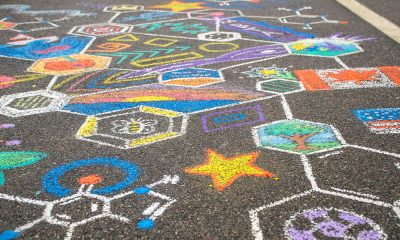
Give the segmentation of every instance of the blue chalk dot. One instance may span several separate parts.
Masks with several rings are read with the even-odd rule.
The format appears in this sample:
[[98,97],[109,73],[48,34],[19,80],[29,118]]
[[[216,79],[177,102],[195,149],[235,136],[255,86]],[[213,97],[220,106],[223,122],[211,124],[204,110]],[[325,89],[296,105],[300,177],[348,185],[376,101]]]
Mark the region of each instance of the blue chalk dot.
[[152,229],[155,225],[154,221],[150,219],[144,219],[140,220],[137,224],[137,227],[140,229],[144,230],[148,230]]
[[11,230],[6,230],[1,233],[0,234],[0,240],[11,240],[16,238],[20,236],[20,232]]
[[137,187],[139,188],[135,188],[134,191],[133,189],[134,193],[139,194],[145,194],[149,192],[150,192],[151,189],[148,187]]

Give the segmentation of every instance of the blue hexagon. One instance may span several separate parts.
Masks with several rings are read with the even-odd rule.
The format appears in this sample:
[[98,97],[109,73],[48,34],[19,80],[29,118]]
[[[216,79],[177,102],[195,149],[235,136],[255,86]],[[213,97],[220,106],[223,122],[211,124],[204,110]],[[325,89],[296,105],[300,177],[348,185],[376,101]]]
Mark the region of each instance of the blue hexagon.
[[212,69],[192,68],[183,69],[167,72],[160,76],[160,83],[162,84],[179,86],[190,87],[200,87],[224,81],[223,80],[223,76],[221,72],[217,70]]

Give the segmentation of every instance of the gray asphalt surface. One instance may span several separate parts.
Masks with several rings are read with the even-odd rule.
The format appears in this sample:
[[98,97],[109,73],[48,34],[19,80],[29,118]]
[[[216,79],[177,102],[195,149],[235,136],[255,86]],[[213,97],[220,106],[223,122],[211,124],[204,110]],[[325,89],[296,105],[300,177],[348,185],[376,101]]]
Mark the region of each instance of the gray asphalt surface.
[[380,15],[383,16],[392,22],[398,25],[400,25],[400,20],[398,16],[396,13],[399,9],[400,8],[397,0],[382,0],[384,1],[376,0],[360,0],[359,2],[366,6]]
[[[211,1],[170,1],[166,0],[130,1],[16,1],[2,0],[0,6],[0,169],[5,181],[0,178],[0,239],[349,239],[400,239],[400,152],[399,148],[400,98],[400,45],[334,1],[312,0]],[[365,5],[398,24],[395,8],[399,9],[399,2],[362,0]]]

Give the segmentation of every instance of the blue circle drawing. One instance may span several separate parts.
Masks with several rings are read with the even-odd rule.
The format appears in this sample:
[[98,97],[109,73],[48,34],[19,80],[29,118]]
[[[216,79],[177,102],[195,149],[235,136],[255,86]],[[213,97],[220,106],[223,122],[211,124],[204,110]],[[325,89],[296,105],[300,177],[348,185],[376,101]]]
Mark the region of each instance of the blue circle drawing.
[[49,193],[58,197],[64,197],[70,195],[73,191],[62,186],[59,183],[60,178],[66,173],[73,170],[83,167],[91,166],[100,165],[118,168],[124,171],[125,175],[123,180],[113,185],[100,188],[92,190],[91,193],[101,195],[110,194],[125,188],[135,182],[139,175],[139,168],[135,165],[117,158],[97,158],[78,160],[68,164],[55,168],[51,170],[45,174],[42,180],[42,186],[45,191]]

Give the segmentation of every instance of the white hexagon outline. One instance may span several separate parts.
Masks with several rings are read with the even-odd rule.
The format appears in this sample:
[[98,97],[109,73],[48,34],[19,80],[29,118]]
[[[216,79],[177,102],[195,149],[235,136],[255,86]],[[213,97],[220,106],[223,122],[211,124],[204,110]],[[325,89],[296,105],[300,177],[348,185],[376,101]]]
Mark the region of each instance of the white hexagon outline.
[[[202,41],[215,42],[228,42],[236,40],[242,39],[242,37],[240,33],[236,32],[232,32],[216,31],[211,31],[209,32],[201,33],[197,35],[197,39]],[[235,35],[231,38],[223,39],[209,39],[205,38],[206,35],[215,34],[221,34],[220,33],[228,34],[232,34]]]
[[[284,95],[299,92],[305,91],[305,89],[303,83],[299,81],[294,80],[290,80],[286,79],[276,78],[277,79],[272,79],[260,81],[259,80],[256,84],[256,90],[258,91],[270,93],[282,95]],[[265,82],[268,82],[275,81],[277,80],[289,82],[294,82],[299,83],[300,89],[287,92],[284,92],[284,93],[272,91],[264,90],[261,89],[261,84]]]
[[[334,150],[346,147],[347,143],[346,142],[338,130],[333,126],[331,124],[316,122],[305,120],[293,118],[294,119],[288,119],[280,120],[256,126],[252,128],[252,133],[253,139],[258,148],[267,149],[288,153],[290,154],[303,155],[303,156],[308,155],[315,154]],[[259,139],[257,130],[262,127],[287,121],[292,121],[295,120],[312,123],[322,125],[326,125],[330,127],[335,135],[337,139],[341,144],[340,146],[330,148],[320,149],[320,150],[308,153],[294,152],[277,148],[266,146],[268,147],[262,146],[262,145]]]
[[[141,25],[155,23],[171,22],[185,20],[189,20],[189,13],[185,12],[172,12],[178,15],[182,15],[182,17],[180,18],[165,20],[158,20],[142,22],[143,23],[125,24],[126,25],[132,26]],[[125,12],[120,12],[113,17],[111,18],[110,23],[112,23],[124,25],[124,23],[118,23],[113,21],[122,14],[125,13],[131,13],[127,11],[123,11]],[[133,11],[136,12],[170,12],[172,11],[153,10],[145,9],[147,10],[143,10]],[[140,33],[145,35],[145,31],[144,33]],[[161,34],[160,37],[162,36]]]
[[[159,74],[158,78],[159,84],[170,86],[176,86],[192,88],[198,88],[215,84],[223,82],[225,82],[225,79],[223,74],[222,71],[221,71],[217,69],[209,69],[194,67],[188,68],[190,69],[197,69],[206,70],[210,70],[218,72],[219,76],[220,76],[219,81],[214,82],[205,84],[200,86],[191,86],[175,84],[166,84],[163,82],[173,81],[171,80],[163,81],[162,78],[163,75],[170,72],[173,72],[185,69],[189,69],[187,68],[186,68],[170,71]],[[195,79],[194,77],[193,79]]]
[[[265,204],[259,207],[249,210],[250,219],[251,223],[251,231],[254,239],[259,240],[263,239],[263,234],[262,230],[260,226],[260,219],[258,213],[270,208],[272,208],[281,205],[298,198],[301,198],[314,193],[318,193],[326,195],[331,195],[347,199],[352,201],[356,201],[375,205],[380,207],[391,208],[395,213],[400,220],[400,200],[396,201],[392,204],[381,201],[378,199],[366,198],[366,196],[362,196],[354,194],[354,192],[340,192],[336,190],[326,190],[319,188],[318,183],[314,176],[313,176],[311,164],[305,154],[300,154],[300,157],[305,169],[307,178],[308,178],[311,185],[311,189],[302,193],[289,196],[277,201],[267,204]],[[345,144],[342,148],[347,148],[347,147],[359,149],[373,152],[381,154],[386,155],[392,156],[400,159],[400,154],[383,151],[366,147],[355,145],[349,145]]]
[[[70,99],[68,95],[63,93],[57,92],[50,90],[40,90],[36,91],[33,91],[7,95],[0,97],[0,114],[12,117],[16,117],[32,115],[46,113],[61,110],[64,105],[66,105],[69,100]],[[14,100],[18,98],[28,97],[33,96],[37,96],[35,95],[39,95],[51,98],[54,100],[47,107],[25,110],[20,110],[6,106]]]
[[[296,56],[316,57],[328,58],[332,58],[334,59],[343,56],[355,54],[359,53],[364,52],[364,50],[358,43],[347,40],[343,40],[346,41],[348,41],[353,44],[355,45],[358,50],[359,51],[348,53],[342,54],[335,56],[322,56],[305,54],[301,54],[293,53],[289,46],[289,44],[291,44],[297,41],[286,43],[282,43],[283,45],[289,53],[290,54]],[[324,38],[314,38],[311,40],[324,40]],[[326,38],[325,41],[326,39],[331,40],[340,40],[342,39]],[[306,40],[304,38],[303,41]],[[302,40],[298,40],[298,41],[302,41]]]
[[[158,140],[156,141],[143,144],[133,147],[129,147],[129,141],[133,139],[128,139],[125,144],[125,146],[114,145],[114,144],[104,142],[90,139],[90,138],[79,136],[79,133],[82,128],[87,122],[90,118],[95,118],[96,120],[100,120],[104,118],[109,118],[111,114],[115,113],[116,117],[118,112],[126,111],[135,109],[136,107],[140,112],[142,108],[142,107],[146,107],[148,106],[140,105],[140,106],[127,109],[118,110],[95,115],[88,116],[85,121],[81,126],[79,130],[77,131],[76,136],[77,139],[94,143],[102,145],[109,146],[116,148],[125,150],[127,149],[131,149],[140,147],[145,146],[159,142],[175,138],[182,136],[186,133],[186,129],[188,124],[189,115],[174,111],[176,113],[181,117],[182,117],[182,121],[179,132],[174,132],[178,134],[174,136],[169,137],[162,140]],[[117,138],[119,137],[111,136],[107,135],[107,137],[112,138]],[[151,107],[152,108],[164,110],[164,109],[159,108]],[[105,117],[101,117],[102,115],[106,115]],[[96,136],[97,133],[92,134]],[[170,120],[171,121],[171,117],[168,117]],[[173,110],[166,110],[168,111],[172,111]],[[130,112],[126,113],[124,114],[130,114],[128,113]]]
[[[75,26],[67,33],[72,35],[87,36],[96,37],[111,36],[126,33],[128,33],[132,31],[133,27],[132,25],[123,24],[115,23],[111,23],[105,22],[107,23],[98,23],[83,25]],[[101,25],[108,25],[117,26],[121,27],[126,30],[122,32],[118,32],[105,34],[91,35],[93,34],[87,34],[80,32],[79,31],[80,28],[82,28],[94,26],[98,26]]]
[[[143,5],[136,5],[122,4],[120,5],[116,5],[108,6],[103,9],[103,12],[121,13],[128,12],[132,12],[141,11],[145,8],[144,7]],[[139,8],[135,10],[120,11],[114,10],[109,10],[109,8],[115,7],[119,7],[122,6],[136,6]]]
[[234,12],[238,13],[238,16],[226,17],[219,18],[219,20],[223,20],[228,19],[240,17],[245,17],[245,16],[240,10],[228,9],[202,9],[204,10],[200,10],[192,11],[188,13],[188,17],[191,19],[206,20],[214,20],[210,18],[204,18],[193,16],[192,14],[200,13],[210,11],[217,10],[220,12]]

